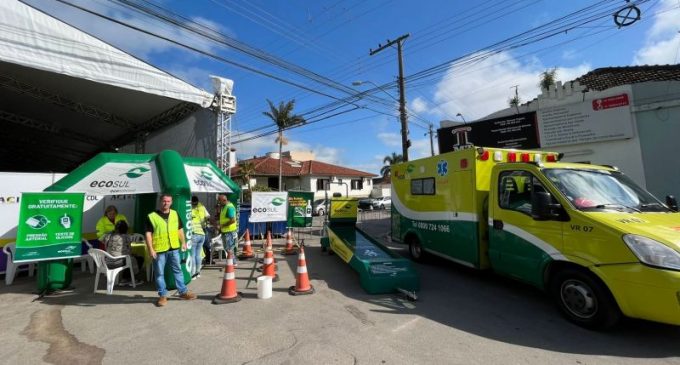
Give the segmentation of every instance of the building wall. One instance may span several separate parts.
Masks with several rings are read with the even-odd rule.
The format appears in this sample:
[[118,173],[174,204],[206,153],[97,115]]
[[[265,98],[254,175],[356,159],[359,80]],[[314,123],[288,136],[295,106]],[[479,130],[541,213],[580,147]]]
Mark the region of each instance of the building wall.
[[[372,183],[370,178],[360,178],[364,180],[363,185],[363,189],[359,190],[351,190],[351,180],[358,178],[346,177],[334,177],[327,193],[329,198],[335,193],[340,193],[344,198],[349,193],[349,197],[362,198],[367,197],[370,195],[372,188]],[[317,190],[316,188],[318,179],[322,179],[325,177],[310,177],[310,191],[314,192],[314,199],[326,198],[326,192],[323,190]],[[340,180],[348,185],[339,184]]]
[[680,141],[680,82],[649,82],[633,85],[635,97],[635,105],[634,109],[641,148],[641,156],[644,166],[644,173],[647,184],[647,189],[653,194],[663,200],[667,194],[680,198],[680,170],[677,158],[677,145]]

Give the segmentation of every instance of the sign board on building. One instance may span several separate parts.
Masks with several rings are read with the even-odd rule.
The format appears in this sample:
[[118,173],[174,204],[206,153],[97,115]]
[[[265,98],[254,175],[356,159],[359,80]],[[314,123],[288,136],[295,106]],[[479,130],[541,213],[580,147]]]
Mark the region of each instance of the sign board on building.
[[21,199],[21,206],[18,225],[15,262],[47,260],[52,259],[76,257],[81,256],[81,230],[83,211],[84,193],[23,193]]
[[251,213],[249,219],[249,223],[266,222],[275,222],[286,221],[288,211],[287,207],[288,199],[288,192],[252,192],[252,198]]
[[536,125],[536,112],[532,112],[481,121],[469,124],[465,124],[442,128],[437,131],[438,135],[439,151],[442,153],[468,148],[474,145],[479,146],[504,148],[530,149],[539,147],[539,142]]
[[633,137],[633,129],[628,94],[621,94],[613,96],[595,99],[590,102],[576,103],[542,109],[538,111],[540,141],[541,147],[548,147],[624,139]]
[[296,192],[292,191],[288,193],[288,219],[287,223],[288,227],[310,227],[312,224],[312,202],[314,194],[313,192]]

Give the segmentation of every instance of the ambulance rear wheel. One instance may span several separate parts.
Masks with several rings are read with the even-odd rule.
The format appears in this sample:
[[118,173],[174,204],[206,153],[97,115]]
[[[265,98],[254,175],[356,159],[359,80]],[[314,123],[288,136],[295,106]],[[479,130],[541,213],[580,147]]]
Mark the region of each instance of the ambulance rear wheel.
[[602,330],[612,327],[621,319],[621,312],[612,295],[604,284],[592,274],[582,269],[569,267],[562,269],[554,275],[550,282],[549,287],[552,296],[564,316],[570,321],[585,328]]
[[416,235],[409,235],[406,240],[409,246],[409,253],[413,260],[419,262],[423,262],[425,258],[425,253],[419,240]]

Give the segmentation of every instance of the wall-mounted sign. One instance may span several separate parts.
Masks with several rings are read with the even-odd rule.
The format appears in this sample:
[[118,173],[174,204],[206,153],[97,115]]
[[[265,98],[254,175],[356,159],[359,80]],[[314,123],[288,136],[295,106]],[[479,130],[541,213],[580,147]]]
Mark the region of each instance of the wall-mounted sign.
[[536,148],[540,147],[536,125],[536,112],[531,112],[504,117],[485,120],[468,124],[463,124],[439,129],[437,132],[440,153],[448,152],[467,148],[473,146],[526,149]]

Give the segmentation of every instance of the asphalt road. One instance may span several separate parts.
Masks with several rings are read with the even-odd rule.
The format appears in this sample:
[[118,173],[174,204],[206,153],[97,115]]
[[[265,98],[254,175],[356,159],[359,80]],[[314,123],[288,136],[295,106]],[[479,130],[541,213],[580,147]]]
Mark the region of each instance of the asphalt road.
[[[222,285],[222,274],[218,268],[206,268],[201,277],[189,286],[200,298],[189,302],[173,298],[165,308],[154,307],[156,295],[152,284],[147,283],[137,288],[116,288],[112,296],[106,296],[103,283],[97,295],[92,293],[93,276],[74,270],[73,291],[36,300],[34,278],[19,277],[10,288],[0,284],[0,326],[3,338],[0,344],[0,363],[17,364],[51,363],[56,364],[187,363],[230,364],[680,364],[680,328],[629,319],[612,331],[603,333],[584,330],[563,320],[546,296],[538,290],[488,273],[475,271],[443,261],[433,261],[425,265],[414,264],[422,276],[418,302],[410,302],[397,295],[368,295],[360,288],[357,275],[336,256],[322,253],[317,235],[304,235],[308,268],[316,294],[296,297],[288,295],[287,288],[295,282],[296,256],[275,255],[281,280],[274,284],[274,297],[267,300],[257,299],[255,263],[242,261],[237,270],[238,289],[245,299],[235,304],[213,305],[211,301]],[[360,226],[379,239],[386,239],[389,229],[388,220],[377,215],[364,217]],[[406,255],[405,246],[389,243],[395,251]],[[277,239],[275,246],[282,247],[284,242]]]

